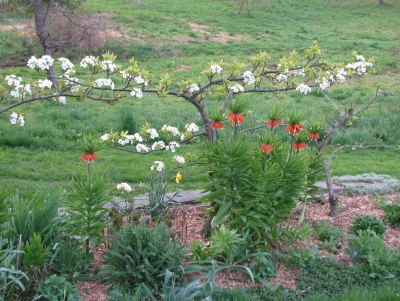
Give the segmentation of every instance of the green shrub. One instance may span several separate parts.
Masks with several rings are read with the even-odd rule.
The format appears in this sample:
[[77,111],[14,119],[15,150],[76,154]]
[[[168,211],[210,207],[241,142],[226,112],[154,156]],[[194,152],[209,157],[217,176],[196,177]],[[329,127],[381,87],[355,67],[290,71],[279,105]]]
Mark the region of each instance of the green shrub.
[[354,236],[348,237],[347,241],[348,245],[347,251],[350,256],[353,263],[362,262],[366,262],[369,255],[379,254],[384,251],[385,245],[383,239],[372,230],[368,229],[366,230],[358,230]]
[[393,226],[400,226],[400,203],[398,202],[399,203],[389,204],[384,204],[383,207],[382,207],[385,212],[385,219],[387,222],[389,224]]
[[326,241],[329,242],[338,242],[342,240],[343,235],[343,231],[341,228],[334,226],[329,222],[328,221],[324,221],[316,226],[317,233],[318,237],[318,239],[324,242]]
[[143,221],[139,224],[134,226],[127,226],[123,228],[122,232],[117,232],[110,238],[110,249],[106,250],[106,254],[104,258],[104,266],[100,272],[101,275],[105,275],[108,279],[114,283],[129,285],[132,289],[137,288],[143,283],[153,292],[158,295],[161,291],[162,283],[167,269],[176,273],[178,282],[182,279],[183,274],[178,270],[187,254],[185,246],[179,244],[179,239],[172,239],[172,230],[166,228],[165,224],[158,224],[150,230]]
[[78,293],[75,286],[65,279],[67,278],[53,274],[46,279],[37,286],[37,290],[38,294],[34,297],[40,300],[47,300],[54,301],[52,300],[63,301],[78,301],[83,300]]
[[369,254],[367,259],[369,268],[370,276],[371,277],[384,280],[391,279],[399,279],[400,275],[400,257],[398,249],[391,249],[389,250],[381,250],[381,252],[377,252],[372,254]]
[[358,215],[354,220],[351,227],[349,229],[352,233],[357,234],[359,230],[363,231],[368,229],[374,231],[377,235],[382,236],[386,229],[382,220],[375,216],[367,215]]

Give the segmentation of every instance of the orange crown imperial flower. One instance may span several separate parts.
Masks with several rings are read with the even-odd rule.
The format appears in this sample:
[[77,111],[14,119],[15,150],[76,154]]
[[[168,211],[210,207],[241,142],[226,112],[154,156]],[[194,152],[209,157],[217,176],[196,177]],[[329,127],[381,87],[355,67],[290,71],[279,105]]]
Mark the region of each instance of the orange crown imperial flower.
[[244,122],[244,118],[243,114],[239,113],[235,113],[231,112],[228,114],[228,118],[231,124],[235,125],[239,125],[243,123]]
[[308,136],[310,140],[318,140],[320,137],[319,133],[309,133]]
[[292,147],[295,150],[300,150],[305,148],[306,147],[306,143],[304,142],[293,142]]
[[270,126],[274,128],[278,126],[279,126],[279,125],[282,121],[282,119],[274,120],[271,119],[266,122],[269,126]]
[[260,148],[262,152],[266,153],[267,154],[273,150],[273,148],[271,144],[262,144]]
[[301,123],[295,123],[297,124],[289,125],[287,126],[286,129],[289,133],[293,135],[297,134],[301,131],[301,127],[304,125]]
[[215,129],[222,129],[224,125],[223,122],[219,121],[212,121],[211,123],[211,127]]
[[82,153],[81,158],[82,159],[86,162],[91,163],[92,163],[98,158],[95,152],[90,152],[92,153]]

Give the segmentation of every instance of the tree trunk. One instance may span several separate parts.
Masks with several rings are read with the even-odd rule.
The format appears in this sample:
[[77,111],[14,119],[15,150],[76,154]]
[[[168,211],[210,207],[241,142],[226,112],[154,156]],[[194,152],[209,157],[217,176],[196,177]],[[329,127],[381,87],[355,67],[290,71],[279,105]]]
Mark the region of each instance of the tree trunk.
[[378,0],[377,3],[378,5],[382,5],[383,4],[383,0]]
[[328,197],[330,206],[330,211],[329,216],[333,217],[337,216],[337,206],[338,200],[335,196],[333,189],[332,181],[331,178],[330,165],[328,162],[324,161],[323,163],[324,167],[325,178],[327,186]]
[[[33,2],[35,21],[35,30],[38,37],[43,50],[44,55],[47,55],[51,56],[51,49],[49,45],[49,38],[50,34],[48,28],[50,18],[54,5],[54,0],[48,0],[46,5],[43,0],[38,0]],[[56,88],[58,85],[58,81],[55,72],[53,64],[46,72],[48,78],[53,84]]]

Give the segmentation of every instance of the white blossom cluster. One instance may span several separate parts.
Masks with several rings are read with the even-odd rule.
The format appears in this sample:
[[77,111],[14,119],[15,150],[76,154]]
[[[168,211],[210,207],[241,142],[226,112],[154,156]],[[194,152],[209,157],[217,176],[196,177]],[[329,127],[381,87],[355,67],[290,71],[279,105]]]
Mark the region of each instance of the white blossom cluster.
[[120,75],[121,74],[123,79],[131,79],[132,77],[131,73],[125,71],[125,70],[121,70],[123,71],[120,71]]
[[253,85],[255,82],[255,77],[251,71],[245,71],[243,75],[244,77],[244,82],[249,85]]
[[11,124],[15,124],[19,123],[21,125],[19,126],[24,126],[25,122],[24,117],[22,114],[18,114],[14,112],[12,112],[12,114],[10,116],[10,122]]
[[118,190],[122,190],[122,192],[130,193],[132,190],[131,186],[128,184],[124,182],[119,184],[118,183],[117,188]]
[[240,85],[240,84],[236,84],[230,87],[230,89],[235,93],[243,92],[244,90],[243,86]]
[[178,155],[174,156],[173,160],[177,163],[179,164],[183,164],[185,163],[185,159],[181,156],[176,156]]
[[356,58],[358,61],[359,62],[349,63],[346,67],[346,68],[355,70],[358,74],[362,75],[367,73],[367,67],[372,67],[373,65],[372,63],[366,62],[364,57],[361,55],[357,55]]
[[159,137],[158,133],[157,132],[153,127],[152,129],[145,130],[147,131],[145,132],[150,134],[150,139],[154,139]]
[[37,85],[40,88],[46,88],[51,89],[52,83],[50,80],[46,79],[42,80],[38,80]]
[[103,135],[99,138],[104,141],[108,141],[110,136],[110,135],[106,133],[106,134]]
[[70,60],[66,58],[61,58],[57,59],[61,62],[61,66],[62,70],[67,71],[66,73],[70,73],[74,68],[74,64],[70,62]]
[[165,143],[162,141],[158,141],[154,143],[153,144],[151,148],[152,150],[156,150],[165,148]]
[[319,87],[323,90],[324,90],[330,87],[330,83],[328,79],[324,77],[323,79],[322,77],[322,82],[319,83]]
[[100,78],[95,80],[94,87],[100,88],[105,87],[110,87],[113,91],[114,87],[114,84],[112,80],[111,79],[101,78]]
[[141,77],[143,76],[139,75],[135,77],[134,76],[134,81],[138,84],[142,84],[146,86],[147,84],[148,86],[148,81],[146,81]]
[[217,64],[213,64],[215,65],[211,65],[210,68],[211,68],[211,72],[213,75],[216,74],[221,74],[222,70],[222,67]]
[[171,152],[175,152],[175,149],[180,147],[180,144],[177,142],[173,141],[171,142],[166,146],[166,150],[171,150]]
[[338,81],[341,83],[342,83],[346,80],[347,72],[342,68],[341,68],[337,70],[336,79]]
[[190,93],[192,93],[199,90],[199,88],[197,84],[192,84],[188,86],[187,85],[187,89],[188,89]]
[[11,90],[10,92],[10,96],[13,97],[19,98],[20,96],[24,97],[26,93],[32,94],[31,90],[31,86],[28,84],[24,84],[26,85],[21,84],[22,79],[21,78],[14,75],[7,75],[6,78],[7,85],[12,86],[14,86],[14,90]]
[[166,134],[168,136],[179,136],[180,134],[179,130],[176,127],[164,125],[161,130],[162,130],[162,132]]
[[278,74],[276,77],[276,79],[278,82],[282,82],[283,81],[287,82],[287,76],[283,74]]
[[199,128],[195,123],[189,123],[191,124],[187,124],[186,123],[185,128],[188,132],[196,132],[200,129]]
[[134,96],[140,99],[143,98],[143,93],[141,89],[137,88],[133,88],[131,92],[130,93],[131,96]]
[[299,70],[294,70],[293,74],[295,75],[293,76],[303,76],[303,77],[305,76],[305,72],[304,69],[297,69]]
[[57,96],[59,97],[54,97],[52,98],[56,101],[58,101],[63,104],[66,104],[66,97],[64,96]]
[[81,60],[80,65],[81,66],[84,68],[85,68],[89,65],[94,66],[92,67],[96,66],[96,58],[93,56],[87,56]]
[[160,161],[154,161],[153,165],[149,168],[152,170],[156,169],[159,172],[161,172],[165,167],[164,163]]
[[31,57],[28,61],[27,66],[33,69],[36,69],[47,70],[53,65],[54,61],[54,60],[51,56],[47,55],[43,55],[41,58],[37,58],[34,56]]
[[80,85],[76,83],[79,82],[79,79],[75,77],[69,77],[69,76],[65,74],[64,76],[66,80],[66,85],[70,88],[71,92],[75,93],[79,91],[80,87]]
[[146,145],[140,143],[136,145],[136,151],[140,153],[147,152],[151,151],[150,150]]
[[296,88],[296,90],[306,95],[309,92],[311,92],[311,88],[308,85],[304,84],[299,84]]
[[116,68],[116,64],[114,63],[110,60],[105,60],[101,62],[101,64],[102,70],[106,71],[109,70],[110,72],[114,72]]

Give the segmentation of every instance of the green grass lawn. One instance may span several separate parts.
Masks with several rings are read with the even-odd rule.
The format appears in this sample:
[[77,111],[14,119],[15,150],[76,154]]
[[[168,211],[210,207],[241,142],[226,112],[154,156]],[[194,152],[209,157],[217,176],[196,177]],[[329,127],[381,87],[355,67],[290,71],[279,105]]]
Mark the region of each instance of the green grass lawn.
[[[106,15],[106,32],[109,36],[104,46],[92,50],[96,54],[106,51],[116,52],[120,63],[133,56],[145,69],[153,72],[155,84],[162,74],[169,73],[173,79],[172,88],[176,88],[179,81],[190,78],[196,81],[205,81],[200,75],[210,61],[229,60],[241,60],[249,66],[248,56],[265,50],[271,54],[271,66],[277,63],[278,58],[294,50],[300,53],[316,39],[325,50],[327,59],[335,61],[351,61],[353,50],[373,59],[376,73],[331,89],[327,93],[330,99],[315,91],[306,96],[290,91],[282,101],[273,95],[244,95],[252,104],[246,126],[252,126],[265,122],[267,110],[278,103],[288,112],[298,110],[306,112],[307,120],[315,119],[325,122],[325,115],[332,119],[338,116],[335,106],[344,108],[357,101],[364,103],[373,97],[376,88],[387,89],[390,84],[400,80],[398,21],[400,2],[393,0],[386,0],[384,5],[377,6],[374,1],[318,1],[314,0],[294,1],[273,1],[255,0],[252,13],[245,9],[239,14],[231,14],[235,1],[213,1],[143,0],[144,6],[138,6],[136,2],[87,0],[82,5],[82,12]],[[9,125],[7,113],[0,118],[0,187],[28,194],[49,185],[68,190],[72,174],[85,171],[87,167],[79,158],[81,154],[73,142],[82,132],[89,132],[101,135],[111,130],[120,131],[128,126],[125,115],[131,116],[134,121],[130,128],[137,131],[147,122],[159,130],[165,124],[182,128],[188,123],[201,121],[195,108],[179,99],[170,97],[163,99],[147,95],[141,100],[129,98],[113,105],[86,100],[79,102],[67,99],[67,105],[36,102],[20,108],[30,116],[24,128]],[[393,146],[400,144],[400,109],[398,97],[384,98],[373,108],[349,123],[334,139],[334,145],[357,144],[385,144]],[[99,158],[91,169],[107,174],[112,187],[123,181],[135,185],[148,181],[151,176],[150,166],[154,160],[163,160],[172,166],[170,153],[141,156],[109,149],[98,152]],[[400,178],[399,152],[392,150],[353,150],[338,152],[333,161],[332,168],[333,175],[355,174],[369,172],[387,174]],[[30,55],[41,56],[39,45],[29,44],[15,31],[0,31],[0,55],[8,62],[25,62]],[[184,182],[169,189],[196,189],[204,175],[197,175],[195,166],[184,170]],[[0,70],[0,80],[7,74],[36,77],[35,73],[25,68]],[[180,148],[177,153],[184,156],[188,152],[201,156],[201,141]],[[77,65],[84,53],[68,51],[54,55],[70,57]],[[210,111],[222,104],[213,93],[205,100]],[[27,14],[20,22],[29,23],[31,14]]]

